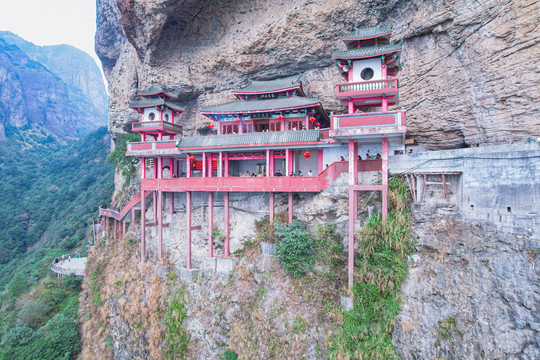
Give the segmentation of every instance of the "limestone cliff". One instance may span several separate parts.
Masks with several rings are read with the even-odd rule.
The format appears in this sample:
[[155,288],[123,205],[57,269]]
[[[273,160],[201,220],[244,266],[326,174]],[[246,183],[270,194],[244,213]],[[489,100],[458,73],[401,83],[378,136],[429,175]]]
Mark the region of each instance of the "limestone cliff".
[[535,59],[540,55],[540,34],[537,16],[540,11],[540,3],[525,0],[439,1],[361,1],[285,0],[231,1],[219,0],[187,1],[171,0],[135,1],[98,0],[98,25],[96,49],[103,62],[111,93],[109,127],[113,133],[123,132],[136,117],[127,107],[127,102],[135,96],[136,89],[163,82],[178,92],[189,107],[183,118],[189,130],[206,121],[198,112],[200,106],[218,102],[227,97],[231,87],[246,83],[247,78],[267,79],[304,72],[303,81],[308,94],[320,97],[327,111],[340,112],[346,109],[335,99],[334,84],[342,80],[330,58],[330,50],[344,48],[339,40],[340,32],[377,24],[394,26],[393,41],[404,41],[404,68],[400,74],[401,106],[408,111],[408,136],[432,149],[459,147],[471,144],[507,142],[538,135],[540,131],[539,115],[540,75]]

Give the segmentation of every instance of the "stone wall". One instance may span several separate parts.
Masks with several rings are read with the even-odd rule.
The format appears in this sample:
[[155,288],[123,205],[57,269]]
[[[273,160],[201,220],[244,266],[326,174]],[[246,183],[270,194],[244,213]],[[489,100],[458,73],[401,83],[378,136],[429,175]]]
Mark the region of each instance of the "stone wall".
[[[450,177],[451,185],[451,200],[458,204],[465,219],[487,222],[501,229],[517,234],[540,238],[540,186],[538,182],[540,178],[540,143],[520,143],[501,146],[485,146],[461,149],[412,153],[401,156],[389,157],[389,168],[391,173],[462,172],[461,176]],[[424,200],[430,202],[434,193],[427,191]],[[421,177],[417,187],[418,201],[420,196],[422,185]],[[440,192],[435,194],[436,199],[441,199]]]

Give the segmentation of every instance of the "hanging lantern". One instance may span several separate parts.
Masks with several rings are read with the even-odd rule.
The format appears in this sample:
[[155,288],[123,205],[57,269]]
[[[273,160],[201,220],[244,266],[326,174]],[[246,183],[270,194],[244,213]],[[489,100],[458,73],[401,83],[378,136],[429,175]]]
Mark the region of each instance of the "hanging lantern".
[[284,119],[284,116],[283,115],[279,115],[278,117],[278,121],[279,119],[280,121]]
[[195,161],[195,157],[193,156],[189,156],[188,159],[190,162],[194,162]]
[[302,155],[306,158],[306,161],[308,161],[311,156],[312,155],[308,152],[306,152]]
[[320,127],[321,124],[318,122],[316,123],[315,124],[316,127]]
[[240,123],[241,119],[240,118],[237,118],[234,120],[237,124]]
[[213,129],[215,125],[213,123],[209,123],[211,124],[208,124],[208,127],[212,130]]
[[310,117],[309,120],[312,124],[313,123],[317,120],[313,117]]

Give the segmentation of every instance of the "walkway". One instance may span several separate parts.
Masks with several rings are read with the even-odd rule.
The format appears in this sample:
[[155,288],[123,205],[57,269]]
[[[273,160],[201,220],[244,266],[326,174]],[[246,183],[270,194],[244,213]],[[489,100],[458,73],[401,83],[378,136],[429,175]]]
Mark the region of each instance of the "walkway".
[[84,276],[84,272],[86,265],[87,257],[81,258],[73,258],[69,260],[66,259],[58,262],[59,263],[52,263],[51,270],[56,273],[60,276],[69,275]]

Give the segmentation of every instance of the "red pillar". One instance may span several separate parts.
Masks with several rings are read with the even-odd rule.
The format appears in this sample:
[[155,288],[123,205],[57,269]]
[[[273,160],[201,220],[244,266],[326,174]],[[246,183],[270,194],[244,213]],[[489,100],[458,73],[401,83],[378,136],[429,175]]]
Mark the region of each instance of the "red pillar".
[[293,219],[293,194],[294,193],[290,192],[288,194],[288,222],[291,223],[292,223]]
[[228,177],[229,175],[229,154],[227,153],[226,152],[225,157],[224,176],[224,177]]
[[126,222],[124,221],[122,221],[122,234],[121,238],[123,239],[125,237],[126,229]]
[[382,202],[382,217],[383,221],[386,221],[388,212],[388,140],[385,136],[382,140],[382,183],[383,187]]
[[170,214],[174,214],[174,192],[170,192]]
[[187,235],[186,238],[187,246],[186,267],[191,270],[191,230],[192,232],[191,225],[192,211],[191,192],[187,191],[189,192],[186,192],[186,231]]
[[163,176],[163,159],[160,155],[160,157],[158,157],[158,174],[157,178],[161,179]]
[[291,174],[291,164],[290,153],[290,149],[288,148],[286,148],[285,156],[286,162],[286,174],[283,175],[286,176],[290,176]]
[[117,221],[118,220],[114,219],[114,243],[116,248],[118,240],[118,234]]
[[289,150],[289,176],[293,171],[294,173],[294,151]]
[[172,157],[171,156],[170,161],[169,170],[170,178],[173,178],[174,176],[174,161]]
[[320,149],[318,151],[318,174],[320,174],[323,170],[323,151],[324,150]]
[[157,162],[155,159],[153,162],[153,179],[158,178],[158,169]]
[[186,156],[186,177],[190,178],[191,176],[191,164],[189,159],[190,155]]
[[274,192],[270,192],[269,195],[269,202],[270,206],[269,217],[270,223],[273,224],[274,218],[274,204],[275,196]]
[[145,262],[145,209],[145,190],[141,191],[141,243],[141,262]]
[[109,237],[109,218],[107,217],[105,217],[105,224],[106,238],[108,241]]
[[162,191],[158,191],[157,215],[158,237],[158,260],[161,261],[163,253],[163,241],[162,234],[163,230],[162,223],[163,214],[162,210],[163,204],[163,193]]
[[230,255],[229,250],[230,237],[229,210],[229,192],[225,192],[224,195],[224,223],[225,231],[224,256],[227,257]]
[[213,192],[209,192],[208,195],[208,232],[209,240],[208,244],[209,248],[209,257],[213,257],[213,239],[212,235],[213,229]]
[[157,204],[156,195],[156,191],[153,191],[153,221],[156,222],[157,218]]
[[146,160],[143,156],[141,159],[141,179],[145,179],[146,177]]
[[348,288],[351,290],[353,286],[354,257],[354,219],[353,212],[355,211],[353,198],[356,194],[355,190],[351,187],[349,187],[349,224],[348,259]]
[[202,155],[203,159],[202,160],[202,177],[206,177],[207,171],[207,159],[206,152],[203,152]]
[[268,148],[266,151],[266,176],[269,176],[270,170],[270,151]]
[[208,154],[208,177],[213,177],[213,154],[209,153],[211,154]]
[[274,157],[275,153],[274,150],[271,150],[270,153],[270,167],[269,176],[271,176],[273,177],[275,173],[275,161]]

